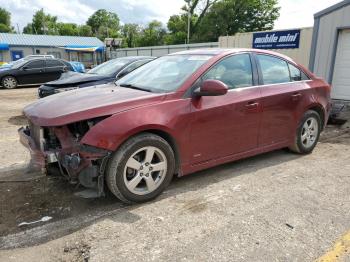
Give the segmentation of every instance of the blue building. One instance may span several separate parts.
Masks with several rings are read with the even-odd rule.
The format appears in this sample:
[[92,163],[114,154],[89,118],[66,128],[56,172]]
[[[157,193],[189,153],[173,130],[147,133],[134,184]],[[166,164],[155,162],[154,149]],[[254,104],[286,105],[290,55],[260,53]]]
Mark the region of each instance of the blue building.
[[9,62],[17,60],[28,55],[52,55],[57,58],[61,58],[70,61],[78,61],[83,63],[88,68],[100,63],[104,61],[104,43],[95,37],[64,36],[42,35],[16,34],[0,33],[0,62]]

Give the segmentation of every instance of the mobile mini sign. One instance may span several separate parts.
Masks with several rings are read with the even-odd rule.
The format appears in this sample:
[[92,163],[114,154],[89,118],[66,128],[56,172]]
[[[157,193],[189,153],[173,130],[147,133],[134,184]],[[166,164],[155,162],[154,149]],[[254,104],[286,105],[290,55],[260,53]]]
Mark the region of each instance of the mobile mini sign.
[[285,31],[266,32],[254,33],[253,36],[253,48],[260,49],[292,49],[299,48],[300,40],[300,30],[289,30]]

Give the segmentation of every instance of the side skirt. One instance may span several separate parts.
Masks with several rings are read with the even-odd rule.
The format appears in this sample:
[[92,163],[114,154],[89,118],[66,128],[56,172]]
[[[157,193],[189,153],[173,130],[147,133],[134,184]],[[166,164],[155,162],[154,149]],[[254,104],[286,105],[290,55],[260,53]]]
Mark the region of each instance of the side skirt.
[[250,157],[264,153],[288,147],[291,143],[289,140],[288,142],[284,142],[270,145],[259,148],[244,152],[216,159],[211,160],[194,165],[184,165],[181,167],[182,171],[183,172],[179,172],[180,176],[188,175],[189,174],[206,169],[223,164]]

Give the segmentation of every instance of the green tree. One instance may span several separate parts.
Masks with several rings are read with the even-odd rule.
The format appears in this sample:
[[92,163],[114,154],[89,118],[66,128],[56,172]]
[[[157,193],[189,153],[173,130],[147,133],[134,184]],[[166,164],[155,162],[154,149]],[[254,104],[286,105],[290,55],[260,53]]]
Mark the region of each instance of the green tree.
[[138,38],[140,37],[141,31],[141,27],[137,24],[126,24],[122,26],[121,31],[123,39],[123,47],[135,47],[137,44]]
[[103,39],[107,37],[114,37],[118,36],[119,31],[120,27],[120,21],[118,15],[112,12],[108,12],[108,11],[104,9],[99,9],[101,10],[98,10],[88,18],[87,23],[91,28],[94,34],[95,33],[101,39]]
[[[220,0],[184,0],[187,4],[181,9],[186,12],[186,15],[191,14],[189,15],[193,18],[190,20],[190,38],[197,30],[197,29],[202,22],[202,21],[205,17],[209,11],[212,6]],[[186,31],[187,33],[187,28]]]
[[73,23],[57,23],[56,28],[57,26],[58,34],[60,35],[71,36],[75,36],[79,35],[79,29],[77,25]]
[[239,1],[235,0],[222,0],[213,4],[213,5],[196,29],[193,37],[195,41],[217,41],[218,37],[224,35],[233,35],[239,32],[247,32],[273,29],[274,22],[279,16],[279,12],[280,8],[276,5],[278,4],[277,0],[244,0]]
[[0,32],[7,33],[12,32],[14,31],[12,26],[11,25],[11,16],[10,12],[9,12],[5,9],[4,8],[0,8]]
[[[188,19],[188,15],[187,13],[183,13],[183,14],[171,16],[167,24],[167,29],[168,27],[169,33],[165,38],[165,43],[168,44],[183,44],[187,41]],[[190,23],[193,24],[198,20],[198,16],[194,13],[191,17]]]
[[91,37],[93,35],[91,26],[87,25],[80,25],[78,28],[79,35],[82,36]]
[[232,35],[238,32],[243,32],[272,29],[274,25],[274,21],[279,17],[279,9],[277,0],[185,0],[186,4],[182,9],[182,14],[170,17],[168,24],[169,35],[165,38],[168,43],[181,43],[187,38],[188,14],[191,13],[190,28],[190,37],[192,42],[200,42],[217,41],[219,36],[224,35]]
[[162,24],[160,21],[154,20],[153,21],[149,23],[147,27],[143,29],[139,38],[137,42],[138,42],[138,46],[150,46],[163,45],[164,43],[164,38],[166,34],[166,30],[164,29]]
[[43,9],[41,9],[35,13],[32,19],[32,23],[26,24],[28,25],[24,27],[23,32],[23,33],[38,34],[45,34],[56,35],[60,32],[58,32],[57,23],[57,18],[56,16],[52,16],[49,14],[45,14]]

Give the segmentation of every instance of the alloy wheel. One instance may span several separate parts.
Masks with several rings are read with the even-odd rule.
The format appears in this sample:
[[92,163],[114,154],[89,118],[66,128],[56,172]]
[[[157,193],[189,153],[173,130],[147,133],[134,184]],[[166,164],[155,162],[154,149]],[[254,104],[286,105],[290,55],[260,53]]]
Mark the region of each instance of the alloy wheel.
[[150,193],[156,190],[162,183],[166,175],[168,166],[167,159],[163,151],[156,147],[151,146],[147,146],[140,149],[133,153],[127,161],[125,165],[124,172],[124,182],[129,191],[135,194],[140,195],[145,195]]
[[12,89],[16,87],[17,85],[16,79],[15,79],[12,77],[5,77],[3,81],[3,87],[7,89]]
[[310,148],[314,145],[316,141],[318,136],[319,128],[318,121],[313,117],[309,117],[304,123],[301,133],[301,141],[304,147],[306,148]]

